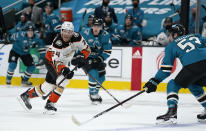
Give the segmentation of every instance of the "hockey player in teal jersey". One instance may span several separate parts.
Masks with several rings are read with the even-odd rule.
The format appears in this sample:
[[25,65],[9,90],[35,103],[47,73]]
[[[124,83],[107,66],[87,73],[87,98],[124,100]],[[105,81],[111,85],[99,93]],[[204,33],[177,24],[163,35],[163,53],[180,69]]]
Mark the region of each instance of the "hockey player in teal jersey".
[[167,101],[168,109],[167,113],[156,118],[158,123],[177,123],[177,113],[178,97],[178,93],[181,88],[188,88],[192,94],[196,97],[197,101],[201,104],[204,109],[203,113],[197,115],[197,119],[200,121],[206,120],[206,95],[203,89],[203,86],[206,86],[206,45],[205,47],[206,42],[206,38],[201,37],[199,34],[194,34],[184,35],[185,30],[183,26],[179,24],[176,24],[171,27],[170,31],[170,35],[169,39],[172,42],[165,47],[165,55],[161,67],[154,77],[149,80],[144,86],[146,93],[155,92],[158,84],[170,75],[172,70],[175,58],[179,58],[180,61],[183,66],[182,70],[178,74],[175,79],[171,79],[168,83],[167,88]]
[[[105,80],[105,76],[106,72],[105,70],[106,64],[103,62],[110,56],[111,52],[112,46],[110,39],[110,35],[104,30],[102,28],[103,21],[102,20],[98,18],[94,18],[92,28],[89,28],[85,30],[82,34],[91,49],[91,53],[87,60],[86,66],[84,66],[84,69],[88,71],[98,82],[102,84]],[[98,94],[100,86],[91,78],[89,76],[89,90],[90,98],[93,104],[97,104],[102,102],[102,99],[100,95]],[[72,64],[75,65],[76,65],[75,59],[73,59]]]
[[9,57],[9,61],[8,59],[9,64],[7,72],[6,82],[9,86],[11,84],[11,80],[14,74],[14,72],[17,66],[17,62],[19,58],[23,61],[24,64],[27,68],[25,72],[24,71],[24,75],[22,78],[22,84],[27,85],[32,85],[32,83],[28,81],[31,76],[31,75],[35,68],[34,64],[33,59],[29,51],[30,51],[31,48],[39,48],[40,57],[43,58],[45,55],[44,48],[44,44],[37,34],[34,33],[34,27],[31,25],[29,25],[26,30],[26,32],[21,31],[21,32],[14,33],[11,38],[11,41],[13,41],[13,46],[10,52]]
[[47,2],[44,9],[45,9],[45,13],[43,15],[44,31],[44,40],[46,45],[51,45],[53,41],[53,40],[56,36],[56,34],[60,32],[61,28],[61,22],[58,16],[53,13],[53,3],[51,2]]

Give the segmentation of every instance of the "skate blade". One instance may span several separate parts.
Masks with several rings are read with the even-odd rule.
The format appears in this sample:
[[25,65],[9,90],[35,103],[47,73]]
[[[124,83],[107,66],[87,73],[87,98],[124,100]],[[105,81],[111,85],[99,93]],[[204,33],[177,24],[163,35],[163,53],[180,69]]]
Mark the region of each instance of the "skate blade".
[[92,105],[100,105],[101,103],[102,102],[94,101],[96,102],[91,102]]
[[206,119],[198,119],[198,122],[206,124]]
[[30,109],[28,109],[23,101],[19,95],[17,98],[17,99],[22,107],[27,111],[28,111],[29,113]]
[[166,121],[164,120],[157,120],[156,125],[173,125],[177,124],[177,119],[173,118],[170,119]]
[[43,113],[43,114],[48,115],[55,115],[56,113],[56,111],[48,110],[45,109]]

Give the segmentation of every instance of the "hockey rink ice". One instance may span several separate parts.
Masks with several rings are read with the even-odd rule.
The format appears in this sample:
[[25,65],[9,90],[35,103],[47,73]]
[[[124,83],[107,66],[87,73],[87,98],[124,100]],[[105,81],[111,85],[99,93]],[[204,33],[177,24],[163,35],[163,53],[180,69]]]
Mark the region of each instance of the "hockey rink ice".
[[[140,95],[128,102],[128,103],[132,105],[131,107],[127,108],[120,106],[114,109],[83,125],[79,126],[76,125],[72,122],[71,117],[73,114],[80,122],[86,121],[91,118],[95,115],[116,104],[112,97],[107,94],[104,90],[101,90],[100,93],[103,99],[103,103],[100,105],[92,105],[89,99],[88,94],[88,90],[84,89],[73,89],[67,88],[56,105],[58,112],[54,115],[47,115],[43,114],[44,108],[46,101],[44,101],[40,98],[32,99],[31,101],[33,108],[31,111],[25,111],[23,107],[18,103],[17,97],[18,95],[27,90],[28,87],[12,87],[0,86],[0,131],[175,131],[206,131],[206,123],[201,123],[197,122],[196,115],[201,112],[203,108],[199,104],[194,97],[190,94],[180,94],[179,97],[178,120],[178,125],[156,125],[156,116],[164,114],[167,110],[166,99],[166,93],[149,93],[151,94],[144,93]],[[121,101],[137,93],[138,92],[132,91],[127,91],[109,90],[115,97]]]

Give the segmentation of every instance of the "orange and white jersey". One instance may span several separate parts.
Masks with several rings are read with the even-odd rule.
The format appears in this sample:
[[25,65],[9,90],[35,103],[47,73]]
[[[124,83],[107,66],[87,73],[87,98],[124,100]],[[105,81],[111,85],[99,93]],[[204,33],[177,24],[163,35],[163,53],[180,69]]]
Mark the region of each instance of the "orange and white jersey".
[[75,51],[80,51],[85,57],[85,59],[89,56],[90,52],[90,48],[87,43],[82,36],[78,33],[74,32],[74,33],[69,42],[64,42],[62,39],[60,34],[57,35],[52,44],[47,51],[46,56],[46,60],[47,58],[54,67],[58,73],[62,71],[60,70],[65,67],[72,59],[75,53]]

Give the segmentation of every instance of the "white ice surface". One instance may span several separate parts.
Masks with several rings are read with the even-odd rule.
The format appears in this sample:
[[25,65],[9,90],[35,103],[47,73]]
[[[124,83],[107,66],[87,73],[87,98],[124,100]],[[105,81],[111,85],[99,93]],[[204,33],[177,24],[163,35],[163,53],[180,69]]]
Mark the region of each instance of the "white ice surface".
[[[31,100],[33,108],[30,112],[25,111],[21,106],[17,100],[16,97],[28,89],[25,87],[12,87],[0,86],[0,131],[175,131],[206,131],[206,123],[197,123],[196,115],[202,111],[202,108],[193,96],[189,94],[181,94],[179,97],[178,120],[178,124],[176,125],[163,126],[159,125],[155,125],[156,116],[164,114],[167,110],[166,99],[166,93],[154,93],[148,94],[144,93],[138,96],[129,102],[132,106],[126,109],[120,106],[109,112],[104,114],[93,120],[79,127],[72,122],[71,117],[73,115],[80,121],[86,121],[102,111],[116,104],[116,102],[103,90],[99,91],[103,99],[103,104],[95,106],[91,104],[88,95],[88,90],[82,89],[66,89],[60,99],[56,105],[58,112],[54,115],[43,115],[44,107],[46,102],[39,98],[35,98]],[[109,90],[115,97],[121,101],[133,95],[138,92],[126,91]]]

